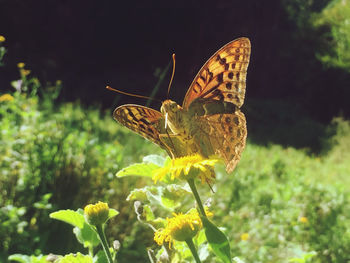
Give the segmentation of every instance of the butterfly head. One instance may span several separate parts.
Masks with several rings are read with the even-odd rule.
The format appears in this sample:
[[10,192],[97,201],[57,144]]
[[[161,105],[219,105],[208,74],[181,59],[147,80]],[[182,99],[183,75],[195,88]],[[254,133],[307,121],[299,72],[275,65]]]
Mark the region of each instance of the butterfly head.
[[165,100],[162,104],[161,108],[161,112],[165,115],[165,114],[169,114],[170,116],[178,112],[181,108],[177,103],[171,100]]
[[161,110],[161,111],[165,118],[165,128],[169,127],[174,133],[178,133],[178,128],[175,126],[179,126],[176,124],[180,124],[180,121],[178,121],[182,118],[180,117],[182,108],[175,102],[171,100],[166,100],[162,103]]

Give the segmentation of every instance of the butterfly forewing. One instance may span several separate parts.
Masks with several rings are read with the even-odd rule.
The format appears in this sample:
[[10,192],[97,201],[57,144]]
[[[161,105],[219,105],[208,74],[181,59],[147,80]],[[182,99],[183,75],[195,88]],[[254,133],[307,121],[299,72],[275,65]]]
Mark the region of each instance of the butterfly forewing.
[[227,44],[216,52],[204,65],[197,74],[185,96],[183,106],[186,110],[195,99],[202,98],[230,102],[241,108],[244,100],[246,85],[246,76],[250,53],[250,42],[248,38],[239,38]]
[[199,153],[206,157],[214,155],[220,156],[226,162],[226,171],[232,172],[239,160],[245,145],[247,133],[245,116],[239,109],[244,101],[247,69],[250,55],[250,41],[246,38],[239,38],[227,44],[216,52],[204,65],[197,74],[185,96],[182,108],[177,106],[178,111],[166,110],[170,100],[162,104],[163,112],[168,113],[167,130],[165,126],[165,116],[161,112],[142,106],[129,104],[118,107],[114,112],[113,117],[123,125],[135,132],[164,148],[172,158]]
[[164,144],[160,141],[160,135],[165,133],[164,117],[162,113],[153,109],[146,107],[138,105],[131,104],[127,104],[119,107],[115,109],[113,115],[114,119],[121,123],[123,125],[135,132],[146,138],[159,145],[163,148],[166,148]]

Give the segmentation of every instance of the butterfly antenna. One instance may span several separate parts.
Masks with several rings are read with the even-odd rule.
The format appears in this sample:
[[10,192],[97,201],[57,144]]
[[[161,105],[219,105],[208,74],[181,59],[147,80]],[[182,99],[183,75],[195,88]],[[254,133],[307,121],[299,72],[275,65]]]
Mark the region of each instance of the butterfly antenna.
[[212,187],[208,179],[206,179],[206,181],[209,187],[213,194],[215,193],[215,192]]
[[106,86],[107,89],[111,90],[124,95],[131,96],[139,98],[149,99],[150,100],[154,100],[160,102],[161,102],[160,100],[146,96],[139,95],[125,92],[115,89],[109,86]]
[[176,63],[175,58],[175,54],[172,55],[173,64],[173,68],[171,77],[168,88],[167,97],[169,100],[169,95],[172,82],[174,77],[175,71],[175,63],[176,65],[175,61]]

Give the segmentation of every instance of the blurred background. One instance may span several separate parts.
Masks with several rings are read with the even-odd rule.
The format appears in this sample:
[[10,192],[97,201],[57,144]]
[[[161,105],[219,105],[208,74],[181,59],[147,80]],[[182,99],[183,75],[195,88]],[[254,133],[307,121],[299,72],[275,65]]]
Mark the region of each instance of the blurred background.
[[[332,158],[332,166],[321,176],[321,167],[313,178],[326,177],[325,185],[334,180],[327,177],[330,173],[338,175],[334,167],[341,168],[340,176],[346,179],[349,167],[345,164],[350,126],[346,120],[350,118],[350,4],[348,0],[280,0],[262,1],[250,0],[242,1],[230,0],[210,1],[144,2],[131,5],[118,1],[107,1],[0,0],[0,34],[7,39],[2,44],[6,49],[0,70],[0,94],[13,93],[18,82],[12,81],[26,79],[28,87],[36,84],[31,77],[41,82],[39,86],[46,92],[35,92],[38,101],[21,100],[21,110],[33,109],[44,112],[40,121],[48,127],[36,130],[40,125],[24,134],[16,133],[24,121],[28,128],[33,119],[27,120],[16,110],[7,108],[2,112],[3,130],[9,131],[2,135],[2,153],[11,159],[2,158],[3,171],[10,169],[1,177],[4,188],[1,206],[17,203],[17,207],[22,207],[20,199],[44,202],[43,195],[53,191],[54,208],[68,208],[74,199],[72,210],[99,196],[111,198],[115,193],[103,189],[101,180],[107,180],[111,188],[116,188],[111,178],[118,169],[157,149],[149,145],[139,148],[135,142],[126,150],[124,146],[115,142],[126,140],[131,135],[112,121],[112,111],[116,106],[127,103],[146,104],[145,100],[119,94],[105,89],[106,85],[127,92],[149,97],[158,82],[161,73],[171,61],[171,55],[176,52],[176,71],[169,97],[180,105],[189,86],[197,72],[209,57],[222,46],[233,39],[244,36],[251,40],[252,48],[250,64],[248,69],[246,100],[242,108],[247,117],[249,144],[268,149],[274,145],[272,169],[279,179],[287,167],[299,166],[276,157],[289,154],[284,149],[300,150],[303,157],[290,157],[295,160],[309,159],[318,162],[332,151],[334,145],[342,145]],[[33,170],[38,177],[52,172],[52,155],[61,157],[55,161],[60,167],[47,182],[38,182],[34,189],[37,195],[31,199],[20,198],[17,192],[27,188],[22,185],[18,188],[20,172],[16,173],[12,165],[19,157],[8,152],[14,148],[25,159],[18,141],[9,142],[16,136],[27,142],[29,160],[33,157],[32,151],[38,151],[38,162]],[[24,249],[21,244],[9,240],[4,249],[4,256],[18,251],[24,253],[33,249]],[[72,197],[67,201],[66,189],[57,189],[68,177],[72,193],[82,188],[80,198]],[[160,100],[167,99],[167,86],[172,72],[168,72],[155,97]],[[43,150],[33,149],[28,146],[36,141],[31,136],[37,132],[49,141],[43,141]],[[52,153],[44,147],[70,144],[62,138],[69,138],[78,143],[72,151],[60,146]],[[345,258],[338,255],[340,247],[335,247],[337,256],[321,257],[320,262],[345,262]],[[276,195],[260,191],[256,200],[272,200]],[[21,222],[30,221],[35,214],[35,210],[27,209]],[[101,183],[90,197],[91,191],[80,186],[89,187],[92,181]],[[41,238],[41,251],[62,251],[53,245],[45,249]],[[130,239],[126,244],[128,256],[136,243]],[[9,121],[4,122],[9,111],[20,115]],[[129,182],[124,185],[123,193],[118,198],[124,202]],[[99,176],[88,180],[80,178],[81,174]],[[151,106],[157,110],[160,106],[160,102],[152,102]],[[16,174],[16,180],[8,182],[10,173]],[[337,211],[342,215],[345,206],[342,202]],[[317,250],[318,246],[309,245],[303,248]],[[143,145],[143,140],[136,136],[134,140]],[[102,164],[106,165],[100,170],[93,168]],[[44,237],[51,241],[54,233]],[[339,193],[338,185],[332,193]],[[76,127],[81,131],[71,133]],[[94,133],[98,138],[89,138]],[[323,230],[328,227],[327,219]],[[310,190],[310,196],[316,194]],[[339,181],[340,186],[346,181]],[[314,237],[321,233],[316,231]]]
[[[346,5],[348,1],[339,1],[338,6],[330,10],[324,8],[331,2],[327,0],[313,1],[300,1],[276,0],[267,2],[255,1],[190,1],[159,5],[155,8],[150,4],[132,6],[114,1],[41,1],[1,0],[0,22],[2,35],[6,36],[6,47],[10,50],[4,60],[7,66],[0,74],[1,90],[10,89],[10,83],[16,76],[15,68],[18,61],[24,62],[41,81],[63,80],[64,86],[60,95],[60,100],[71,101],[79,100],[87,105],[97,103],[107,107],[114,106],[113,99],[119,95],[104,89],[107,84],[124,91],[145,95],[149,95],[157,82],[157,72],[169,63],[172,53],[177,55],[176,74],[170,96],[180,104],[188,87],[198,70],[213,53],[227,42],[242,36],[250,38],[252,45],[252,54],[247,81],[247,104],[252,99],[271,100],[278,100],[302,107],[307,114],[320,121],[327,122],[334,116],[341,114],[349,117],[350,111],[348,106],[349,60],[346,50],[348,46],[346,15],[340,5]],[[165,99],[169,76],[156,96],[160,99]],[[132,102],[138,99],[122,96],[117,103]]]

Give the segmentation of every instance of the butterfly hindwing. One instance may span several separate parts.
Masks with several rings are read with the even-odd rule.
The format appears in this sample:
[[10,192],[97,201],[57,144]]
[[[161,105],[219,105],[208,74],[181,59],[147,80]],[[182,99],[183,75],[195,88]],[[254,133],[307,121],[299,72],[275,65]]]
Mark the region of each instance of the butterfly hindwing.
[[[227,44],[216,52],[204,65],[197,74],[185,96],[182,107],[169,100],[163,102],[161,112],[143,106],[131,104],[123,105],[115,109],[113,115],[115,120],[135,132],[164,148],[172,158],[199,153],[206,157],[210,157],[214,155],[221,157],[225,162],[227,171],[232,172],[239,160],[245,145],[247,133],[245,116],[240,110],[244,100],[246,85],[246,77],[251,49],[249,38],[239,38]],[[167,124],[165,129],[165,116],[167,116]]]
[[198,131],[194,137],[199,141],[208,141],[210,142],[205,144],[208,146],[202,148],[206,156],[217,155],[221,157],[226,162],[226,169],[228,172],[232,172],[239,161],[242,152],[245,146],[246,138],[247,137],[246,120],[244,115],[241,111],[237,110],[233,113],[215,114],[198,117],[197,124],[198,125],[197,129]]
[[227,44],[216,52],[204,65],[197,74],[185,96],[183,106],[186,110],[194,100],[199,98],[206,99],[230,102],[241,108],[244,100],[246,85],[246,76],[250,53],[250,42],[248,38],[239,38]]

